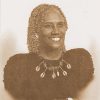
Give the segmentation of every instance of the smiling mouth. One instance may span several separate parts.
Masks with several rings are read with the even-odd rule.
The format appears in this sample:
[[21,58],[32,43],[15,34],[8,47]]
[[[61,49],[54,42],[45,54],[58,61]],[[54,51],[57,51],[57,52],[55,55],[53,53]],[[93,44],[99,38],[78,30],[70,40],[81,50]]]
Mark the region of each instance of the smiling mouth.
[[57,42],[58,40],[59,42],[61,38],[57,37],[53,37],[52,39],[51,37],[51,40]]

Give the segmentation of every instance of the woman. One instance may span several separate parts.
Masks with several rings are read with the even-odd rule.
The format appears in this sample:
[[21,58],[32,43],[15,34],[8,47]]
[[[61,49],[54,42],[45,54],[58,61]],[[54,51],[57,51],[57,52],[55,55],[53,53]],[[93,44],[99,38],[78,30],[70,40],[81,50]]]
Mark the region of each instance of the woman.
[[29,53],[27,54],[18,54],[10,58],[6,65],[6,66],[4,70],[4,82],[5,88],[12,96],[18,100],[59,100],[71,98],[76,98],[77,100],[79,92],[86,87],[93,78],[93,65],[91,57],[89,53],[85,50],[81,48],[69,50],[67,52],[65,49],[64,41],[66,30],[67,32],[68,27],[66,19],[64,15],[58,6],[45,4],[41,4],[43,5],[40,5],[34,9],[33,10],[29,19],[28,36],[28,43]]

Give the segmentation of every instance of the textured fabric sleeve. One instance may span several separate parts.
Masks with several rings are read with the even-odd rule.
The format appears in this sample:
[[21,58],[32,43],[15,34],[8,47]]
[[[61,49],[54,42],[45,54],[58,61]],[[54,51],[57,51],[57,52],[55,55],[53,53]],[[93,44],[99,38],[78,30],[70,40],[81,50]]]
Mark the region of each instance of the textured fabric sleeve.
[[23,88],[24,84],[22,80],[23,76],[21,69],[21,65],[20,60],[18,55],[14,55],[16,56],[11,57],[8,61],[4,69],[4,85],[6,90],[15,98],[19,100],[21,99],[24,94],[25,96],[25,91],[24,93]]
[[67,52],[65,56],[64,56],[71,65],[73,67],[71,67],[69,75],[70,75],[69,78],[69,82],[68,80],[69,84],[69,88],[68,86],[69,90],[69,93],[70,97],[77,98],[79,93],[80,93],[80,91],[86,87],[92,80],[94,75],[93,73],[94,73],[93,63],[92,58],[89,52],[86,50],[82,48],[74,48],[76,49],[72,49],[68,51]]
[[94,71],[92,58],[89,52],[84,49],[79,49],[78,52],[78,61],[80,69],[79,67],[78,83],[79,89],[84,89],[89,83],[89,81],[90,83],[93,78],[93,75]]

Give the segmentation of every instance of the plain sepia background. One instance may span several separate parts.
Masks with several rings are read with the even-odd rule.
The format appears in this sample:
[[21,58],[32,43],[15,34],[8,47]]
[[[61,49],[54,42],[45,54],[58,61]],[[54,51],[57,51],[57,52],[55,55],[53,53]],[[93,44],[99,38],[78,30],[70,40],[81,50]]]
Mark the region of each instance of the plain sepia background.
[[95,70],[95,74],[94,72],[95,77],[93,82],[83,91],[82,97],[84,97],[80,100],[100,100],[100,77],[99,79],[100,73],[100,10],[99,12],[100,6],[100,1],[98,0],[1,0],[1,4],[0,9],[1,7],[0,20],[0,29],[1,27],[0,34],[0,100],[13,100],[9,95],[7,92],[5,92],[3,84],[3,70],[6,63],[10,56],[11,56],[17,53],[26,53],[28,52],[27,45],[27,34],[28,20],[32,10],[34,8],[38,5],[42,3],[56,4],[57,5],[61,8],[65,15],[67,19],[69,28],[67,32],[66,33],[66,41],[65,39],[66,48],[67,50],[73,48],[84,48],[88,50],[91,54],[93,59]]

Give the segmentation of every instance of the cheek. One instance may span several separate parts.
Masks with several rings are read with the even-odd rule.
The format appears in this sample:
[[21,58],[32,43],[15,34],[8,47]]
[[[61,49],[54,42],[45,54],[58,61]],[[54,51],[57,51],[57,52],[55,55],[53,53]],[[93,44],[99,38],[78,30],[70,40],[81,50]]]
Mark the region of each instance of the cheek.
[[53,30],[51,29],[41,29],[41,35],[46,36],[52,35],[51,34]]
[[59,32],[60,34],[61,32],[62,36],[65,36],[66,32],[66,30],[64,29],[60,29]]
[[59,32],[60,31],[64,33],[67,31],[66,27],[61,27],[63,28],[59,28]]
[[46,30],[41,30],[39,37],[39,40],[42,42],[47,40],[47,39],[50,35],[50,31]]

